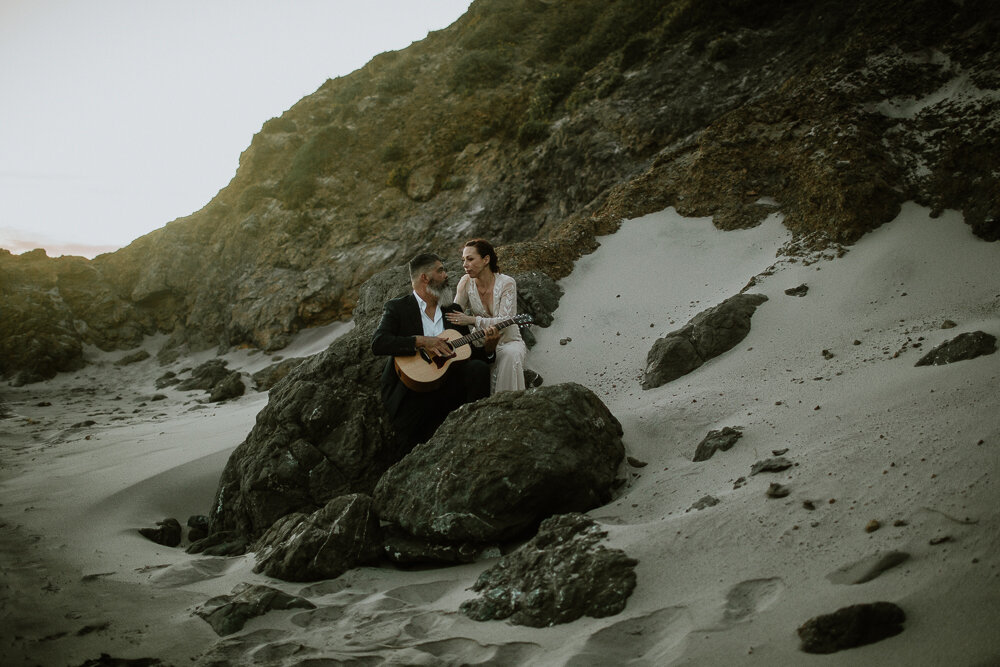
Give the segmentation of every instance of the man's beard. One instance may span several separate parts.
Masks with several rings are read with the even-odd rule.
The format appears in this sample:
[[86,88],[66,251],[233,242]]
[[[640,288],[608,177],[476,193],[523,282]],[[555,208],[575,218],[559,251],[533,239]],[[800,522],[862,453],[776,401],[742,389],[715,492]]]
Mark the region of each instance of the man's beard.
[[446,279],[437,285],[428,284],[427,289],[429,292],[437,298],[439,307],[446,307],[452,305],[454,301],[453,296],[449,288],[448,280]]

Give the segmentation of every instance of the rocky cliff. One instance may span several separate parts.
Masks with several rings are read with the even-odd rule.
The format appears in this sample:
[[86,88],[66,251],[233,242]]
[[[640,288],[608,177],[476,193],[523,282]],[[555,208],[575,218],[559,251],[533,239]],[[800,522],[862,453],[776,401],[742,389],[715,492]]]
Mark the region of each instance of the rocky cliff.
[[236,175],[203,209],[94,260],[0,253],[0,374],[23,383],[83,364],[84,345],[129,349],[150,333],[170,334],[160,353],[165,359],[186,349],[243,345],[278,350],[299,329],[351,317],[360,285],[375,272],[428,248],[451,256],[468,236],[494,239],[506,272],[538,269],[557,279],[623,219],[674,205],[682,214],[713,216],[719,228],[746,228],[776,211],[805,244],[848,243],[895,216],[902,201],[915,200],[936,210],[960,209],[977,236],[1000,239],[1000,123],[999,7],[988,0],[859,2],[639,0],[477,0],[456,23],[399,52],[383,53],[353,74],[326,82],[278,118],[268,120],[242,155]]

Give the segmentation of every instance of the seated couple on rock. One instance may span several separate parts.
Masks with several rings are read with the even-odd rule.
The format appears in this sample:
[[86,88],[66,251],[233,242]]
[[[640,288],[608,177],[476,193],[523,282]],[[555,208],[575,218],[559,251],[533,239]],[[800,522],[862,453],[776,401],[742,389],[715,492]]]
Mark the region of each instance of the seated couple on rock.
[[[494,249],[488,242],[476,238],[463,247],[463,275],[454,298],[450,292],[447,272],[440,257],[426,252],[415,257],[408,264],[413,293],[387,301],[372,340],[373,354],[390,356],[381,378],[381,396],[402,444],[409,448],[428,439],[451,411],[461,405],[500,391],[524,389],[523,360],[527,349],[516,325],[497,330],[497,324],[516,315],[516,283],[511,277],[499,273]],[[458,339],[454,348],[451,341]]]

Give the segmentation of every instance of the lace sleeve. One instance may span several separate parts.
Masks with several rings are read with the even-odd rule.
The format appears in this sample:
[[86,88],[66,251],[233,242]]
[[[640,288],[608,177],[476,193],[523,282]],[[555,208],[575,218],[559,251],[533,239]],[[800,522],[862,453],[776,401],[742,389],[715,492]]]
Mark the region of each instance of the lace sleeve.
[[[476,326],[479,330],[496,324],[503,320],[509,319],[517,314],[517,296],[516,283],[513,278],[506,276],[502,276],[504,280],[500,290],[499,301],[494,303],[494,311],[497,317],[477,317]],[[498,275],[498,280],[502,277]]]
[[455,303],[459,305],[463,312],[467,311],[469,306],[468,287],[468,276],[463,275],[456,288],[456,293],[454,299]]

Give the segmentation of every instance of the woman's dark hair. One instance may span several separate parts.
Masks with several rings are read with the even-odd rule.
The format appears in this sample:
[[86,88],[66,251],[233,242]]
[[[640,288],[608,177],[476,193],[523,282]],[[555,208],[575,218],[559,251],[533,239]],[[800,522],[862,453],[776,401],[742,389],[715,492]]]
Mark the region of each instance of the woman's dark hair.
[[497,257],[494,247],[487,241],[480,238],[467,241],[463,247],[474,247],[477,253],[482,257],[490,256],[489,266],[490,270],[495,273],[499,273]]

